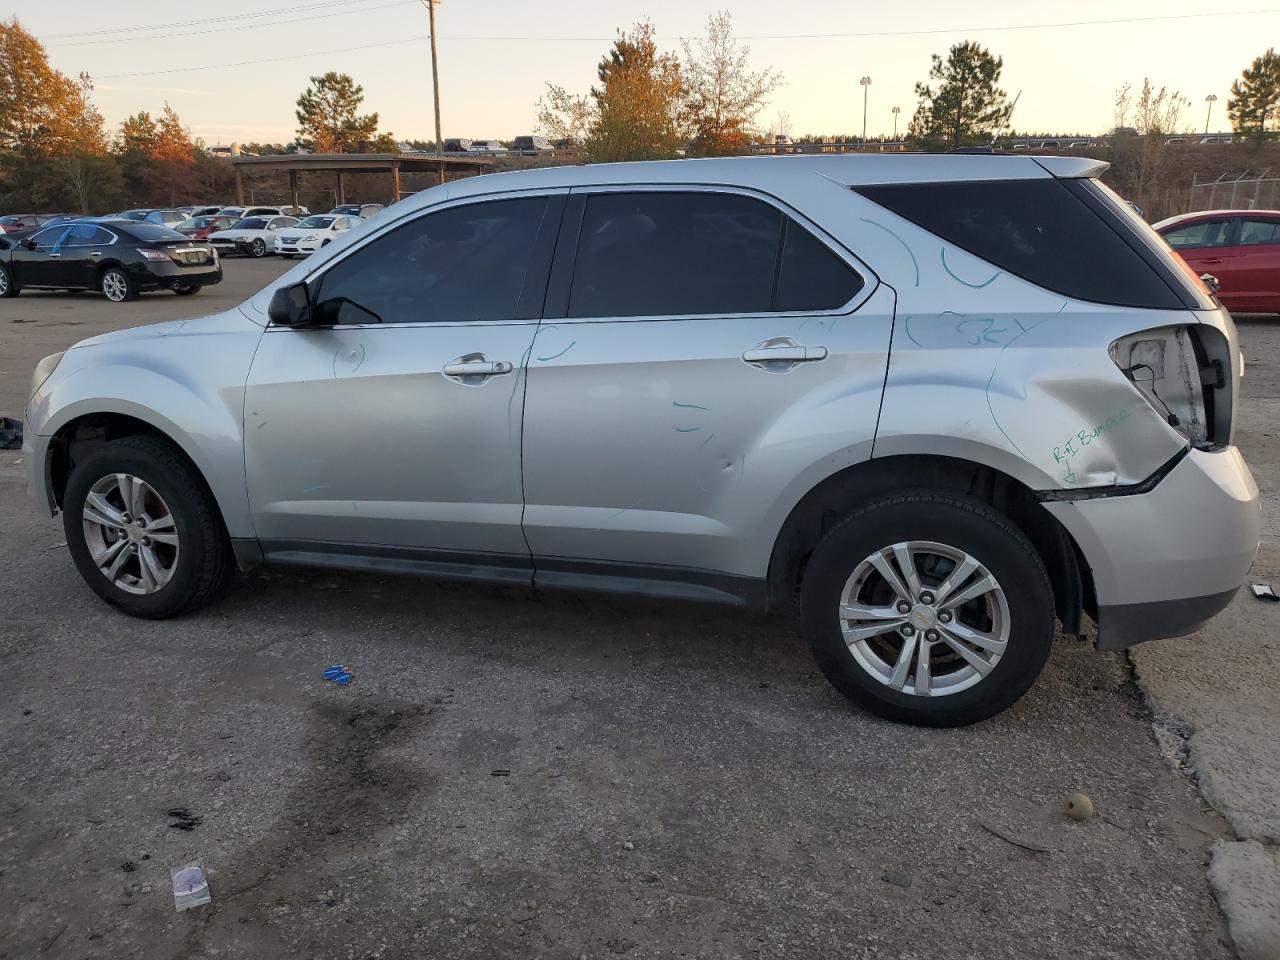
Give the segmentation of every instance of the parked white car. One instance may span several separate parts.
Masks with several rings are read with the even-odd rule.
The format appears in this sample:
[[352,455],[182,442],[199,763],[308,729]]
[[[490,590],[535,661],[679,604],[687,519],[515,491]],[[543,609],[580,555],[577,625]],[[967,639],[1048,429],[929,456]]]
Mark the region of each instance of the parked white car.
[[299,224],[298,218],[287,216],[270,217],[251,217],[240,220],[230,228],[211,233],[207,239],[222,254],[236,253],[257,258],[275,251],[275,241],[282,231]]
[[313,253],[343,235],[349,230],[363,222],[362,218],[354,216],[338,216],[325,214],[309,216],[275,237],[274,249],[277,254],[288,257]]

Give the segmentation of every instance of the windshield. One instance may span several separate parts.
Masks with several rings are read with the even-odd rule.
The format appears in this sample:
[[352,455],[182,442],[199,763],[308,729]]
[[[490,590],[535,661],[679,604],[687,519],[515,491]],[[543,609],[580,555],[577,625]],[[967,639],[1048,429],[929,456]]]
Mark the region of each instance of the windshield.
[[175,240],[184,241],[189,239],[169,227],[157,224],[147,223],[130,224],[129,232],[137,239],[144,241],[171,241]]
[[301,228],[313,228],[326,229],[331,226],[336,218],[333,216],[311,216],[301,221],[297,226]]
[[241,220],[234,225],[234,229],[251,230],[258,230],[265,229],[268,222],[266,218],[256,217]]
[[342,205],[344,206],[339,206],[330,211],[330,214],[339,215],[344,215],[356,213],[359,208],[355,205]]
[[215,224],[207,217],[193,217],[177,224],[175,229],[180,230],[196,230],[206,228]]
[[150,211],[144,210],[132,210],[123,212],[119,215],[121,219],[135,220],[139,221],[144,219]]
[[234,207],[227,207],[218,211],[219,216],[220,215],[228,216],[238,218],[242,216],[244,212],[244,208]]

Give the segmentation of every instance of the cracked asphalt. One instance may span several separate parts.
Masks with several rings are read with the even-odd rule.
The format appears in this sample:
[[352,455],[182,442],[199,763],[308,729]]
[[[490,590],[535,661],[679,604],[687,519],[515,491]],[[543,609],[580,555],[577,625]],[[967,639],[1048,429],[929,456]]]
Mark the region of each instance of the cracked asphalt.
[[[1197,638],[1148,645],[1129,659],[1062,637],[1038,686],[1015,708],[980,726],[942,732],[894,726],[855,711],[820,678],[793,624],[710,607],[275,567],[238,577],[226,599],[193,616],[161,623],[128,619],[100,604],[74,573],[58,521],[34,516],[25,495],[18,451],[0,452],[0,565],[6,570],[0,657],[0,958],[257,956],[364,957],[577,957],[1226,958],[1246,954],[1258,929],[1237,918],[1261,896],[1275,848],[1275,627],[1280,608],[1243,597]],[[227,282],[192,299],[153,294],[124,307],[81,295],[27,295],[0,304],[0,413],[20,415],[27,376],[38,357],[103,330],[205,313],[234,304],[283,268],[274,262],[229,261]],[[1240,439],[1270,498],[1261,574],[1275,576],[1277,419],[1280,324],[1243,323],[1251,360]],[[198,859],[210,875],[211,905],[176,914],[169,870]],[[1061,808],[1077,789],[1093,798],[1098,816],[1076,823]],[[333,663],[350,665],[356,682],[337,688],[320,676]],[[179,807],[200,820],[182,831],[166,813]]]

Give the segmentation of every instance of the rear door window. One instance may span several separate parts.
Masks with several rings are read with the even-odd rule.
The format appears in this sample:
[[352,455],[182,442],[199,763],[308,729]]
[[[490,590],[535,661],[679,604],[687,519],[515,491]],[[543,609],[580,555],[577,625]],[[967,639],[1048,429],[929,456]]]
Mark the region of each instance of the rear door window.
[[861,277],[803,227],[762,200],[735,194],[708,192],[603,193],[587,197],[579,237],[567,312],[568,318],[721,315],[833,309],[846,303],[863,284]]
[[1280,243],[1280,220],[1269,220],[1245,218],[1241,223],[1238,244],[1242,246]]
[[[856,189],[860,194],[954,245],[1008,273],[1064,296],[1111,305],[1168,309],[1187,305],[1143,254],[1136,239],[1132,242],[1119,231],[1123,224],[1105,221],[1078,193],[1089,190],[1088,184],[1048,177],[1043,179],[862,186]],[[942,246],[934,254],[943,270],[959,284],[980,287],[991,280],[960,273]]]
[[1202,221],[1175,228],[1162,234],[1164,238],[1174,250],[1220,247],[1227,245],[1230,223],[1228,219]]

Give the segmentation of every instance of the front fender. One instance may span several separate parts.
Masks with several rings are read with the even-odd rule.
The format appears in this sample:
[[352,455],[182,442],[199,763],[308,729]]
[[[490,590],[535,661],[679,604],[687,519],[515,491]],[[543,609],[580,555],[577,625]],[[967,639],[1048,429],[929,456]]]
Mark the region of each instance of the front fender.
[[117,339],[110,335],[69,349],[53,375],[34,393],[27,407],[28,428],[40,438],[50,438],[80,417],[95,414],[119,414],[141,420],[172,440],[193,462],[214,494],[231,537],[253,537],[244,473],[243,436],[244,400],[247,372],[262,330],[242,321],[232,326],[189,321],[178,332],[139,337],[133,330]]

